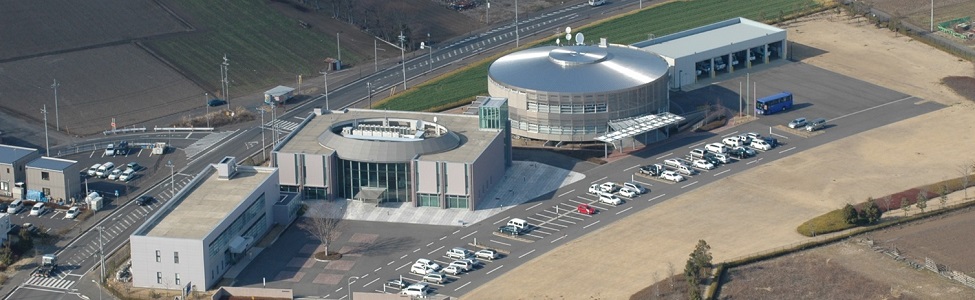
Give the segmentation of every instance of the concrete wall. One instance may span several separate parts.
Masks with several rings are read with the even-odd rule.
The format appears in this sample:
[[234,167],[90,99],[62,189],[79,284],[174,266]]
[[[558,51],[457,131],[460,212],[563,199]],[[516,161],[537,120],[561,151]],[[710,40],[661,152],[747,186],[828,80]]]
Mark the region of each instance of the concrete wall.
[[[80,196],[82,192],[79,163],[75,163],[62,171],[58,171],[43,169],[39,169],[27,167],[26,172],[27,189],[41,191],[45,188],[50,189],[50,194],[46,196],[53,201],[61,199],[67,200],[75,196]],[[49,180],[42,180],[42,172],[47,172],[49,175]]]
[[467,179],[467,163],[444,162],[443,164],[445,171],[445,194],[456,195],[468,195],[468,191],[469,183]]
[[3,145],[0,145],[0,147],[8,147],[18,149],[22,149],[26,152],[30,151],[31,153],[15,161],[8,163],[0,163],[0,182],[7,182],[8,190],[0,190],[0,196],[5,196],[10,197],[17,182],[26,182],[26,172],[25,165],[29,162],[42,156],[36,149],[16,147]]
[[318,154],[303,154],[303,163],[304,185],[312,187],[327,187],[326,178],[327,180],[326,157]]
[[[167,289],[178,289],[175,279],[177,273],[180,278],[180,285],[184,285],[190,282],[198,286],[202,286],[206,283],[205,256],[205,247],[200,240],[139,236],[130,236],[131,250],[133,286]],[[175,263],[175,252],[179,252],[179,263]],[[157,272],[162,274],[162,280],[157,282]],[[159,251],[160,257],[159,263],[156,260],[156,251]]]
[[432,161],[416,161],[417,170],[416,183],[416,193],[433,194],[438,193],[438,175],[437,168],[439,163]]
[[273,152],[271,156],[274,156],[274,165],[272,166],[279,168],[280,185],[299,185],[300,179],[300,175],[298,171],[300,170],[298,154],[293,153]]
[[499,134],[495,138],[484,150],[480,156],[470,165],[471,183],[470,196],[470,206],[471,210],[477,209],[477,204],[482,201],[481,197],[489,192],[496,184],[500,183],[507,169],[508,164],[505,160],[505,134]]

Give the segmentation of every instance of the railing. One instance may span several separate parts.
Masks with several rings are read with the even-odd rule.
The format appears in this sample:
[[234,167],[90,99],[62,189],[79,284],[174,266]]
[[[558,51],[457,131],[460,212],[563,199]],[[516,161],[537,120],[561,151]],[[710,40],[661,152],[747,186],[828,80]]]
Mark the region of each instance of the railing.
[[130,128],[116,129],[105,131],[103,131],[104,136],[105,135],[120,134],[125,133],[140,132],[144,132],[147,130],[144,126],[140,128]]
[[212,127],[156,127],[155,126],[154,131],[206,131],[212,131],[215,129]]

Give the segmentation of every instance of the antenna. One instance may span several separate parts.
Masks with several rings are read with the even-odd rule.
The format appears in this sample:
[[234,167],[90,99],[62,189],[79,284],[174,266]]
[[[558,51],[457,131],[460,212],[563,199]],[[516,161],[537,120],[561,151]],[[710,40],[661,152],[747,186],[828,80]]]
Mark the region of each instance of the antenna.
[[575,37],[578,46],[579,45],[584,45],[584,42],[585,38],[583,34],[583,33],[579,32],[581,33],[577,33]]

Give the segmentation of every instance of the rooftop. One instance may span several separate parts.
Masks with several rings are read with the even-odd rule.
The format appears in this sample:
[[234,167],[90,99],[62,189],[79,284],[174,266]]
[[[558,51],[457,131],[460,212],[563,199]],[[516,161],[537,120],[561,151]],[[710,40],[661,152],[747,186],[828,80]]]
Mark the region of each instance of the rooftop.
[[267,179],[273,173],[271,169],[239,166],[234,176],[230,179],[220,179],[217,171],[211,168],[207,174],[207,178],[192,188],[172,209],[160,216],[159,222],[147,230],[146,236],[188,239],[202,239],[209,233],[239,205],[243,199],[251,194],[254,188]]
[[[424,160],[434,160],[454,162],[473,162],[483,151],[491,140],[500,133],[496,131],[481,131],[478,127],[478,116],[453,114],[355,109],[349,109],[345,111],[326,111],[321,115],[315,116],[288,141],[279,151],[285,153],[331,154],[336,151],[341,159],[368,162],[406,162],[418,157]],[[407,141],[354,139],[341,135],[341,128],[362,120],[414,121],[421,121],[426,124],[435,123],[448,131],[437,136],[432,135],[420,140]]]
[[39,150],[31,148],[20,147],[9,145],[4,145],[0,144],[0,163],[11,164],[16,161]]
[[77,161],[56,158],[46,157],[40,157],[26,164],[28,168],[42,169],[56,171],[62,171],[68,168],[77,163]]
[[783,33],[784,30],[770,25],[739,17],[691,29],[642,42],[635,43],[631,46],[672,58],[682,57],[705,50],[710,49],[777,33]]

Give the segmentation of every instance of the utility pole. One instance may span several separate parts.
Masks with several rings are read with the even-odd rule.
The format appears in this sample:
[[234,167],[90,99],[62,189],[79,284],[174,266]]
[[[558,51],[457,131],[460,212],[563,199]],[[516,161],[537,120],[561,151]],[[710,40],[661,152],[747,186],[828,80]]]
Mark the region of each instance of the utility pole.
[[931,0],[930,19],[930,31],[932,32],[934,31],[933,28],[934,9],[934,0]]
[[432,66],[433,62],[432,57],[432,47],[428,45],[425,45],[425,43],[421,42],[420,47],[422,49],[427,48],[429,51],[429,63],[430,71],[432,71]]
[[490,24],[489,17],[490,2],[488,0],[486,3],[486,24]]
[[327,72],[325,71],[324,71],[319,72],[323,75],[324,79],[324,87],[326,106],[326,110],[329,110],[328,88],[327,76]]
[[375,72],[378,72],[378,48],[377,41],[374,37],[374,64]]
[[[407,84],[405,66],[405,49],[404,45],[406,37],[403,34],[401,30],[401,34],[398,37],[400,42],[401,54],[401,62],[403,77],[403,90],[406,91],[407,89]],[[370,94],[371,96],[371,92],[370,90]]]
[[225,53],[223,57],[223,62],[221,65],[221,74],[222,92],[223,96],[227,102],[228,109],[232,109],[231,108],[229,93],[229,86],[228,73],[229,61]]
[[60,130],[59,124],[58,99],[58,89],[59,85],[56,80],[57,79],[54,79],[54,82],[51,87],[53,90],[54,88],[55,111],[56,121],[56,131]]
[[371,109],[372,107],[372,95],[371,82],[368,82],[367,80],[367,90],[369,102],[369,106],[367,108]]
[[341,54],[340,39],[340,35],[341,31],[340,31],[336,33],[337,37],[337,53],[338,59],[341,65],[342,58],[341,60]]
[[47,116],[46,103],[42,108],[41,112],[42,112],[44,116],[45,130],[46,156],[50,157],[50,148],[49,144],[48,127]]
[[175,165],[173,164],[171,160],[169,160],[166,165],[168,167],[171,169],[171,192],[172,194],[171,199],[175,199],[175,194],[174,175],[175,175],[174,170]]
[[519,12],[518,5],[518,0],[515,0],[515,14],[516,42],[516,48],[520,46],[519,26],[518,17],[518,10]]
[[209,129],[210,125],[209,104],[208,101],[208,94],[209,93],[205,92],[205,98],[204,96],[206,111],[206,113],[207,126]]
[[264,161],[267,161],[266,152],[265,131],[264,124],[265,126],[264,119],[265,110],[262,107],[258,109],[260,111],[261,117],[261,126],[260,126],[262,133],[262,155],[264,159]]

